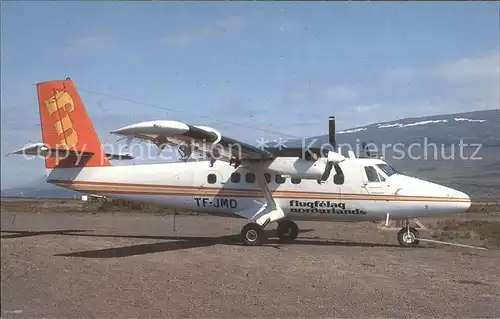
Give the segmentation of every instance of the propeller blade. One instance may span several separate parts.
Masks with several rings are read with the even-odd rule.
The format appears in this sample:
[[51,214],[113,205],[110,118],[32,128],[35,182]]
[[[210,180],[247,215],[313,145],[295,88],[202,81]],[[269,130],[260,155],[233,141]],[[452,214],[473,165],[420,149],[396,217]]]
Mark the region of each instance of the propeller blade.
[[320,180],[322,181],[326,181],[330,175],[331,171],[335,164],[337,164],[340,162],[344,161],[346,158],[342,155],[338,153],[333,151],[329,151],[327,155],[327,162],[325,168],[325,170]]
[[335,116],[330,116],[329,119],[329,142],[330,144],[333,148],[333,150],[336,150],[337,146],[335,136]]
[[320,180],[323,182],[325,182],[328,178],[330,175],[332,169],[334,165],[334,163],[332,162],[327,162],[325,170]]

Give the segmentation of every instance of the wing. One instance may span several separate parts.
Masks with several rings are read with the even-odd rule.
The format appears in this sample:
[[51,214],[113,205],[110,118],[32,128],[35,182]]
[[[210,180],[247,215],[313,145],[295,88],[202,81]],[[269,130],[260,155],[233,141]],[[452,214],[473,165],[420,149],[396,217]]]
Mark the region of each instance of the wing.
[[259,148],[249,144],[220,134],[220,132],[210,127],[202,126],[195,126],[176,121],[149,121],[131,125],[112,131],[111,133],[139,139],[152,142],[162,149],[166,145],[177,147],[182,151],[188,154],[195,153],[212,158],[226,161],[237,160],[256,161],[271,160],[275,158],[275,155],[267,150]]

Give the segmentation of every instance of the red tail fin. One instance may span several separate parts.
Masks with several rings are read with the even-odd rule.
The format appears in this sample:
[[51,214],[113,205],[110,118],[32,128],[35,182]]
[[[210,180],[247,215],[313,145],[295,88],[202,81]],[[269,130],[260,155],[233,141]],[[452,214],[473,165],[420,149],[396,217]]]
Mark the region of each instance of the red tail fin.
[[[62,156],[55,155],[45,157],[46,168],[62,167],[110,166],[108,159],[103,151],[101,144],[96,134],[93,126],[87,114],[82,101],[72,80],[68,78],[65,80],[58,80],[43,82],[37,84],[38,99],[43,141],[47,148],[57,151],[61,150]],[[63,150],[70,150],[71,152],[64,153]]]

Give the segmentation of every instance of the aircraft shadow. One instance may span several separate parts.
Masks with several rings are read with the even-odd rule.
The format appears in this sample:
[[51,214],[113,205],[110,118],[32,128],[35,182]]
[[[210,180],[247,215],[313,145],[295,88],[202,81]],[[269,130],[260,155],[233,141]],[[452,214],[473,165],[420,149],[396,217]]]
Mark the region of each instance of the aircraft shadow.
[[10,233],[13,235],[1,235],[0,238],[3,239],[14,238],[27,237],[45,235],[64,235],[68,233],[87,232],[87,230],[76,230],[70,229],[68,230],[64,230],[42,231],[15,231],[1,230],[2,233]]
[[[241,243],[240,234],[211,237],[197,236],[165,236],[131,235],[91,234],[86,230],[65,230],[43,231],[16,231],[2,230],[3,233],[11,233],[14,235],[4,235],[0,236],[3,239],[45,235],[84,236],[98,238],[117,238],[140,239],[166,240],[166,242],[149,243],[95,250],[91,250],[58,254],[53,256],[93,258],[120,258],[130,256],[172,251],[193,248],[209,247],[215,245],[229,245],[240,246],[251,249],[257,247],[246,247]],[[282,243],[276,238],[271,238],[276,233],[269,229],[268,234],[269,238],[266,244],[260,247],[271,247],[277,249],[287,245],[339,246],[354,247],[404,248],[396,244],[373,243],[350,241],[324,240],[312,239],[311,237],[299,238],[289,243]],[[432,248],[432,246],[419,246],[411,249],[422,248]],[[312,229],[302,229],[301,233],[313,231]]]

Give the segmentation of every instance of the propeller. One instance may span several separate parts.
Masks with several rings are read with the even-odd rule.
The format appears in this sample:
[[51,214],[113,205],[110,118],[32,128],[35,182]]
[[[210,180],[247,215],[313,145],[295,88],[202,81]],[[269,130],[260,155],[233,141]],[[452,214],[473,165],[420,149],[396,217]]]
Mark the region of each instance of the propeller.
[[333,149],[332,151],[328,151],[327,156],[327,160],[325,170],[318,183],[324,182],[327,180],[331,173],[332,168],[336,165],[336,171],[339,170],[341,175],[343,174],[340,168],[337,164],[347,159],[339,153],[335,151],[337,147],[335,136],[335,117],[330,115],[329,120],[329,143]]

